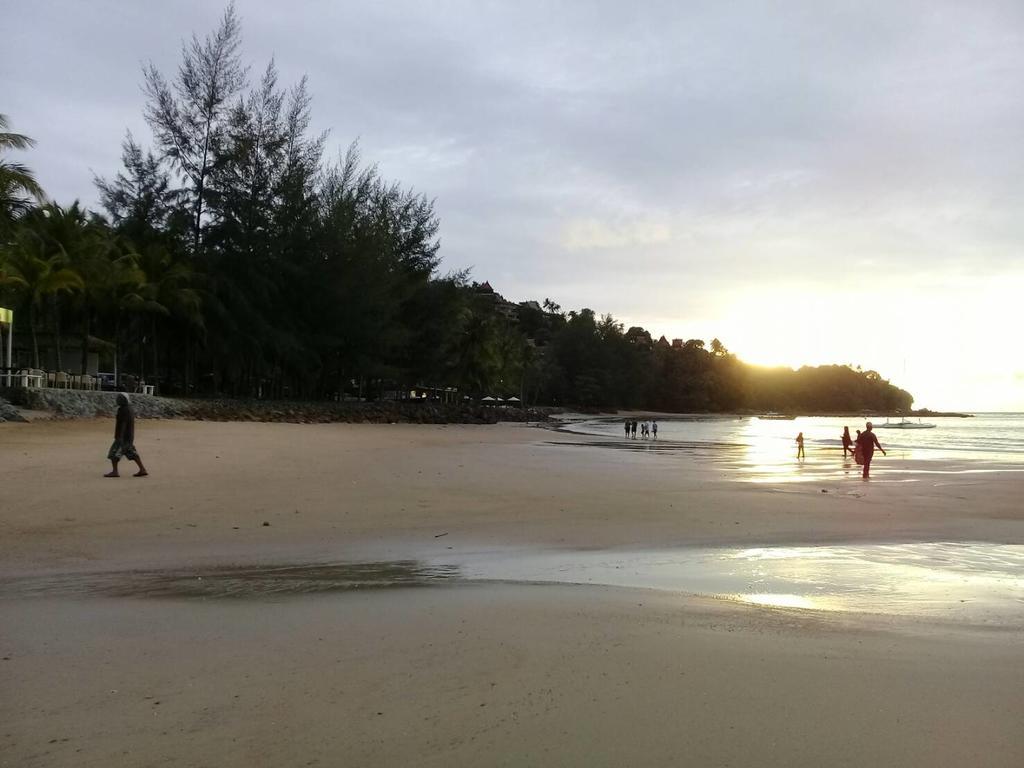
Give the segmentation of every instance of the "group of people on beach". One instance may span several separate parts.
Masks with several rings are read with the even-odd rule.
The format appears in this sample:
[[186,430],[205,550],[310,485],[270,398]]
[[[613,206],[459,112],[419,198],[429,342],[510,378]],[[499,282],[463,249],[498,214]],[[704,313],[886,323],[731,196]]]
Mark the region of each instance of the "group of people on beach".
[[639,422],[633,419],[627,419],[624,423],[624,430],[626,439],[636,439],[637,436],[638,424],[640,429],[641,439],[657,439],[658,435],[658,425],[656,420]]
[[[135,477],[145,477],[148,473],[134,445],[134,429],[135,417],[127,396],[122,393],[117,396],[118,409],[115,421],[114,441],[108,453],[113,468],[105,477],[119,477],[118,466],[121,459],[127,459],[135,462],[138,467]],[[858,464],[863,466],[863,478],[868,478],[875,448],[886,454],[873,431],[873,424],[867,421],[865,431],[857,430],[856,439],[851,436],[849,427],[845,427],[841,436],[844,460],[850,454]],[[639,422],[635,419],[626,419],[624,423],[624,431],[626,439],[636,439],[639,427],[641,439],[658,439],[658,425],[656,420]],[[802,430],[796,437],[798,460],[805,459],[804,436]]]
[[[875,448],[886,454],[873,431],[873,426],[872,422],[867,422],[864,431],[856,430],[857,435],[854,439],[850,433],[849,427],[845,425],[841,438],[843,449],[843,456],[845,460],[848,454],[853,457],[856,463],[863,466],[862,478],[869,478],[870,466]],[[803,432],[799,432],[796,438],[797,448],[797,460],[805,458],[804,441]]]

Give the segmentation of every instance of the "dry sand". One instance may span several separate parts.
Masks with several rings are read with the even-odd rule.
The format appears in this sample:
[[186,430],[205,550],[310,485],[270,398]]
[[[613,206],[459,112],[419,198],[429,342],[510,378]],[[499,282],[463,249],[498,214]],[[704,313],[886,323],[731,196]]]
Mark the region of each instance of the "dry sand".
[[[0,597],[0,766],[560,765],[1021,766],[1024,762],[1024,638],[1018,629],[994,631],[910,621],[741,606],[657,591],[564,586],[468,585],[236,600]],[[707,460],[570,445],[580,438],[526,427],[300,425],[139,422],[138,445],[153,475],[144,479],[102,479],[111,422],[103,422],[0,424],[0,578],[74,571],[400,557],[420,546],[604,547],[916,540],[1024,542],[1020,476],[944,477],[942,483],[836,482],[772,487],[739,483]]]

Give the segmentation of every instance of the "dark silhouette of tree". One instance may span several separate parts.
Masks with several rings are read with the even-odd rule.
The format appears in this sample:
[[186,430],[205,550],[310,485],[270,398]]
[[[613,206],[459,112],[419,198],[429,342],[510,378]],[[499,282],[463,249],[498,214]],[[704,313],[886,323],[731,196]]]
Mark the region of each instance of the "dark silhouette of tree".
[[144,90],[148,99],[145,116],[161,152],[187,181],[190,200],[192,248],[194,254],[199,252],[208,181],[223,150],[229,127],[230,103],[245,85],[247,71],[240,59],[241,25],[232,2],[227,8],[216,31],[201,41],[195,34],[189,43],[182,46],[182,60],[176,77],[170,83],[151,62],[144,69]]
[[[0,248],[0,289],[15,300],[18,307],[27,310],[28,322],[31,341],[33,366],[39,369],[41,362],[38,340],[39,317],[47,299],[62,293],[69,294],[82,290],[83,282],[77,272],[69,267],[66,260],[61,253],[53,248],[39,228],[24,223],[15,232],[13,238]],[[30,214],[31,220],[43,219],[39,211]]]
[[45,196],[32,171],[23,164],[9,160],[3,156],[11,150],[26,150],[34,146],[34,140],[25,135],[8,131],[9,121],[5,115],[0,114],[0,238],[4,237],[16,220],[31,210],[35,202],[45,202]]
[[93,177],[100,194],[100,202],[112,226],[120,233],[136,243],[142,243],[152,239],[159,233],[177,229],[172,219],[181,214],[182,190],[173,188],[170,175],[160,160],[150,151],[144,152],[129,132],[122,143],[122,163],[124,167],[111,181],[98,177]]

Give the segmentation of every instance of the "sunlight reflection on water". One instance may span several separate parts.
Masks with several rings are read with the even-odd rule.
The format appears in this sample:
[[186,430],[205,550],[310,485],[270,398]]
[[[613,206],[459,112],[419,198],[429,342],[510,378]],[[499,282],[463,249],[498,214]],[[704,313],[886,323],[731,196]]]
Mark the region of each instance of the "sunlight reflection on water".
[[831,606],[821,599],[813,599],[802,595],[786,594],[751,594],[739,595],[738,599],[742,602],[758,605],[775,607],[823,610],[835,610],[835,606]]
[[981,543],[917,543],[909,544],[744,548],[688,548],[675,550],[622,552],[610,551],[521,552],[509,557],[496,552],[484,559],[466,558],[458,562],[463,578],[591,584],[658,589],[729,598],[755,604],[814,609],[917,615],[985,623],[1024,624],[1024,546]]
[[[820,482],[839,479],[860,479],[861,467],[843,453],[840,438],[844,426],[849,426],[854,436],[864,420],[850,417],[800,417],[790,420],[763,420],[753,416],[679,416],[659,421],[659,440],[653,441],[625,439],[622,435],[622,419],[590,418],[570,420],[559,426],[560,430],[605,438],[598,446],[661,454],[680,453],[707,460],[731,470],[739,480],[757,483]],[[925,474],[960,474],[994,472],[1024,472],[1024,414],[982,414],[970,419],[935,417],[936,429],[917,430],[875,430],[888,455],[876,454],[872,467],[872,479],[882,482],[916,482]],[[806,458],[798,459],[795,438],[801,431],[805,436]]]

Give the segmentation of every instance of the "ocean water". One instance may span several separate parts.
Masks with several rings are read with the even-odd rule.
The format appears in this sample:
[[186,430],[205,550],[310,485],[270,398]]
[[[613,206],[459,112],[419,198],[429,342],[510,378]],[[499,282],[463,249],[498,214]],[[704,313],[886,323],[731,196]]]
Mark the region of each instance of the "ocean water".
[[[612,444],[624,448],[665,452],[679,451],[707,457],[742,472],[749,480],[816,479],[838,473],[855,474],[858,469],[852,460],[843,458],[841,438],[843,427],[849,425],[852,437],[864,426],[864,420],[850,417],[798,417],[792,420],[763,420],[755,416],[683,415],[658,420],[659,440],[624,439],[622,418],[570,418],[560,427],[565,431],[604,437]],[[932,417],[921,420],[936,425],[935,429],[884,429],[885,417],[873,419],[876,434],[888,456],[876,455],[871,474],[892,479],[905,471],[955,473],[1000,471],[1024,471],[1024,413],[977,413],[968,418],[952,417]],[[806,458],[797,462],[795,438],[800,431],[804,434]]]

